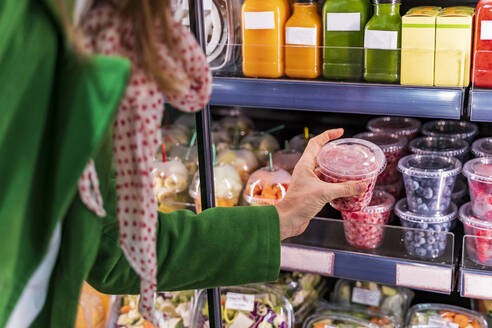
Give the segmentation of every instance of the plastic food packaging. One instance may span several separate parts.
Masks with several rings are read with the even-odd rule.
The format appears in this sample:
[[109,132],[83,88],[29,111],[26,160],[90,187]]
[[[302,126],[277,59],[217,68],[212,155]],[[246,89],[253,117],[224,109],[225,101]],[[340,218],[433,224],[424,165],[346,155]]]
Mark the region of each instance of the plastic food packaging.
[[355,135],[354,138],[364,139],[377,145],[381,148],[385,155],[387,164],[385,169],[379,176],[376,183],[385,185],[394,183],[401,177],[397,169],[399,160],[403,157],[405,148],[407,144],[407,140],[405,136],[385,133],[383,132],[366,132]]
[[462,166],[461,162],[455,158],[429,155],[409,155],[400,160],[398,168],[403,174],[409,209],[418,215],[430,216],[441,213],[447,210],[450,205],[452,195],[457,175],[461,172]]
[[[264,285],[245,285],[247,286],[226,287],[221,289],[222,319],[222,324],[224,328],[248,328],[252,327],[267,328],[294,328],[294,313],[291,305],[287,299],[276,290]],[[205,290],[199,293],[193,310],[192,323],[191,328],[204,328],[209,327],[209,323],[207,294]]]
[[195,114],[191,113],[192,114],[183,113],[174,121],[174,125],[180,125],[185,127],[189,129],[190,130],[194,129],[196,125],[196,118]]
[[182,203],[187,203],[189,199],[186,190],[188,187],[189,181],[189,172],[180,160],[170,160],[165,162],[159,161],[154,161],[152,174],[153,178],[153,184],[155,199],[156,199],[159,211],[166,213],[179,209],[182,209],[186,206]]
[[331,183],[339,183],[349,181],[359,181],[367,186],[367,190],[361,196],[353,197],[346,197],[333,200],[330,203],[334,208],[340,211],[352,212],[359,211],[369,205],[371,199],[378,175],[385,169],[386,161],[383,151],[376,145],[370,142],[360,139],[350,138],[340,139],[328,143],[323,147],[318,155],[316,172],[321,180]]
[[217,161],[220,163],[225,163],[230,165],[234,167],[237,171],[241,177],[243,184],[247,182],[250,176],[259,166],[259,164],[254,153],[247,149],[235,149],[231,148],[231,149],[223,151],[217,155]]
[[471,144],[479,131],[476,124],[465,121],[439,120],[425,123],[422,129],[422,134],[429,136],[442,136],[463,139]]
[[253,131],[255,126],[251,119],[242,115],[238,116],[228,116],[224,118],[220,121],[220,126],[227,131],[231,139],[233,138],[236,128],[238,128],[241,138],[247,135]]
[[456,181],[451,198],[453,203],[459,208],[462,205],[467,202],[468,188],[466,181],[464,180],[462,175],[459,175]]
[[166,126],[161,129],[162,143],[165,147],[166,151],[167,152],[171,151],[174,146],[182,144],[189,144],[189,137],[187,131],[181,125],[177,126]]
[[271,134],[267,134],[259,132],[252,132],[241,140],[240,144],[240,148],[247,149],[255,154],[260,165],[265,165],[267,162],[269,157],[269,153],[274,153],[280,149],[280,146],[278,142]]
[[272,158],[274,167],[275,166],[281,168],[287,171],[291,174],[292,174],[295,167],[298,162],[302,156],[302,153],[295,150],[284,150],[286,149],[278,151],[274,154]]
[[298,152],[303,153],[308,143],[311,138],[315,137],[315,135],[313,134],[309,134],[309,139],[306,139],[304,134],[299,134],[292,138],[289,142],[289,148]]
[[367,127],[371,132],[383,132],[393,134],[402,135],[406,137],[410,141],[417,137],[421,124],[417,119],[401,117],[379,117],[381,118],[376,118],[369,121]]
[[326,302],[327,301],[322,301],[317,304],[315,312],[322,315],[325,314],[341,314],[346,315],[365,320],[381,328],[396,328],[400,327],[400,323],[394,317],[373,311],[374,310],[364,309],[357,306],[335,304]]
[[463,308],[455,306],[443,304],[419,304],[412,307],[408,312],[405,326],[411,328],[421,327],[425,326],[440,327],[472,328],[488,328],[487,323],[484,317],[480,313]]
[[485,158],[476,158],[466,163],[463,170],[463,174],[468,178],[468,182],[472,208],[474,214],[481,219],[492,221],[492,158]]
[[369,310],[393,317],[399,322],[404,322],[404,317],[410,305],[414,295],[410,289],[399,287],[387,286],[372,282],[365,282],[339,279],[335,286],[331,301],[336,304],[360,309]]
[[366,320],[349,315],[342,314],[338,313],[334,313],[330,314],[315,314],[307,318],[303,325],[303,328],[325,328],[329,327],[338,328],[377,328],[378,326]]
[[396,183],[385,185],[376,185],[375,190],[384,191],[389,193],[397,200],[401,199],[404,195],[404,185],[402,177],[395,182]]
[[250,205],[275,205],[284,198],[291,182],[292,176],[286,171],[276,167],[271,168],[269,167],[263,167],[252,174],[247,183],[244,193],[244,200]]
[[342,217],[344,221],[344,227],[345,237],[348,243],[353,247],[365,249],[374,249],[379,247],[383,241],[384,233],[384,225],[388,223],[390,219],[392,209],[395,203],[395,199],[391,194],[380,191],[375,191],[373,195],[369,206],[357,212],[346,212],[342,211]]
[[447,232],[449,232],[453,225],[458,213],[456,205],[451,203],[447,210],[438,215],[432,216],[422,216],[411,211],[408,206],[406,197],[395,204],[395,213],[400,218],[401,226],[414,229],[408,229],[405,233],[405,247],[408,254],[424,259],[434,259],[443,255],[447,246],[448,236]]
[[[162,315],[162,321],[157,328],[187,328],[191,326],[192,306],[194,301],[195,291],[183,291],[181,292],[159,292],[156,297],[155,306],[156,310]],[[143,318],[138,311],[139,295],[129,295],[127,296],[118,296],[112,310],[112,321],[109,327],[120,328],[150,328],[154,326]]]
[[[219,207],[232,207],[238,204],[243,186],[240,175],[238,173],[231,165],[220,163],[214,167],[214,181],[216,205]],[[190,186],[189,193],[194,200],[197,212],[201,212],[201,204],[200,183],[199,172],[197,171]]]
[[175,145],[168,153],[167,159],[172,160],[180,160],[184,164],[188,171],[190,178],[194,175],[198,168],[198,153],[196,145],[191,147],[190,146],[183,144],[179,145]]
[[483,138],[475,141],[472,146],[472,152],[475,157],[492,157],[492,138]]
[[232,138],[230,134],[229,134],[227,130],[215,129],[212,132],[212,143],[215,144],[216,148],[216,152],[219,153],[232,147]]
[[467,203],[461,207],[459,213],[459,217],[464,227],[465,235],[477,236],[478,238],[471,238],[466,239],[466,247],[468,255],[468,258],[477,263],[483,265],[492,266],[492,222],[480,219],[473,214],[472,210],[471,203]]
[[432,155],[448,157],[454,157],[458,159],[463,163],[468,159],[469,153],[469,144],[465,140],[456,138],[448,137],[421,137],[423,138],[418,138],[412,141],[409,146],[411,152],[415,154],[424,155]]

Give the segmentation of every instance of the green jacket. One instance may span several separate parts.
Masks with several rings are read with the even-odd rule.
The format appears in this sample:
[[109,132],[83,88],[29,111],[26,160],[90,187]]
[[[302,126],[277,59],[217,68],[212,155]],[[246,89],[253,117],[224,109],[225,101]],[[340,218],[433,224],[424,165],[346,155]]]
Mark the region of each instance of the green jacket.
[[[85,280],[102,292],[113,294],[139,293],[139,279],[128,264],[118,245],[118,230],[115,215],[115,190],[112,172],[111,127],[118,102],[124,91],[130,68],[128,60],[96,56],[82,60],[67,50],[60,26],[47,0],[2,0],[0,4],[0,139],[0,295],[0,328],[5,325],[25,286],[47,251],[49,240],[57,223],[62,222],[61,246],[51,278],[47,297],[42,310],[32,326],[39,327],[73,327],[81,284]],[[280,263],[280,239],[278,215],[273,207],[213,209],[196,215],[187,210],[159,216],[158,234],[159,289],[171,291],[276,280]],[[108,217],[102,219],[95,216],[80,201],[77,191],[77,182],[87,162],[90,157],[94,157]]]

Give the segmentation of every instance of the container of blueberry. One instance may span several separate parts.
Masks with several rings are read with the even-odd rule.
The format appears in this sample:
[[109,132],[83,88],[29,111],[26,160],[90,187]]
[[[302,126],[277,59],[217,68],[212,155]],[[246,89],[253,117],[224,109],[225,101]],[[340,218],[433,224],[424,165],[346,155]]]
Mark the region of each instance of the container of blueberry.
[[476,158],[467,162],[464,167],[463,173],[468,179],[469,189],[473,213],[481,219],[492,221],[492,158],[486,157],[479,158]]
[[475,157],[492,157],[492,138],[483,138],[475,141],[472,146],[472,152]]
[[409,209],[417,214],[427,216],[433,216],[447,210],[449,206],[457,175],[461,172],[462,166],[461,162],[457,158],[429,155],[418,155],[414,154],[405,157],[400,160],[398,168],[403,174]]
[[424,259],[434,259],[443,255],[446,249],[448,240],[448,234],[457,216],[457,208],[455,204],[451,203],[448,209],[439,215],[433,216],[425,216],[417,214],[411,211],[408,206],[407,199],[405,198],[395,204],[395,213],[400,219],[401,225],[406,228],[412,228],[405,231],[404,243],[408,254],[414,256]]
[[406,137],[410,141],[417,137],[419,131],[421,127],[421,123],[416,119],[412,118],[400,117],[379,117],[381,118],[376,118],[369,121],[367,127],[369,131],[374,132],[381,132],[402,135]]
[[415,154],[426,155],[434,155],[448,157],[454,157],[458,159],[463,163],[468,159],[469,153],[469,146],[468,142],[462,139],[455,138],[449,137],[437,137],[423,137],[415,139],[410,143],[409,147],[411,152]]
[[422,134],[426,136],[443,136],[456,138],[464,140],[471,144],[479,131],[477,125],[466,121],[439,120],[425,123],[422,128]]

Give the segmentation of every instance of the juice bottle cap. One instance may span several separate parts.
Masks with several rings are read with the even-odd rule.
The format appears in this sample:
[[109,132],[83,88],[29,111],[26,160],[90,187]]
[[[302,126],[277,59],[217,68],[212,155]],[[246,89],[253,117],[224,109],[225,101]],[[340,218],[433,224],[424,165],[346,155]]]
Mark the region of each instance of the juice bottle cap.
[[372,0],[373,4],[400,4],[401,2],[401,0]]

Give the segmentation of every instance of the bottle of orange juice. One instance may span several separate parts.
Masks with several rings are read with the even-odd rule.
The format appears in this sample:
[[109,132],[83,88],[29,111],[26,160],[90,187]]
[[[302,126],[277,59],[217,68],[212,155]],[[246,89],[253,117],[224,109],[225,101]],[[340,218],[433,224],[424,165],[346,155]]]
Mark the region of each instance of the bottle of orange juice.
[[285,72],[288,77],[295,78],[317,78],[321,72],[320,62],[322,22],[318,13],[317,2],[314,0],[296,0],[294,5],[293,14],[287,22],[285,27],[286,35],[285,58]]
[[242,7],[242,52],[243,74],[248,77],[254,77],[277,78],[282,76],[284,72],[284,31],[285,23],[290,12],[290,6],[288,0],[246,0]]

